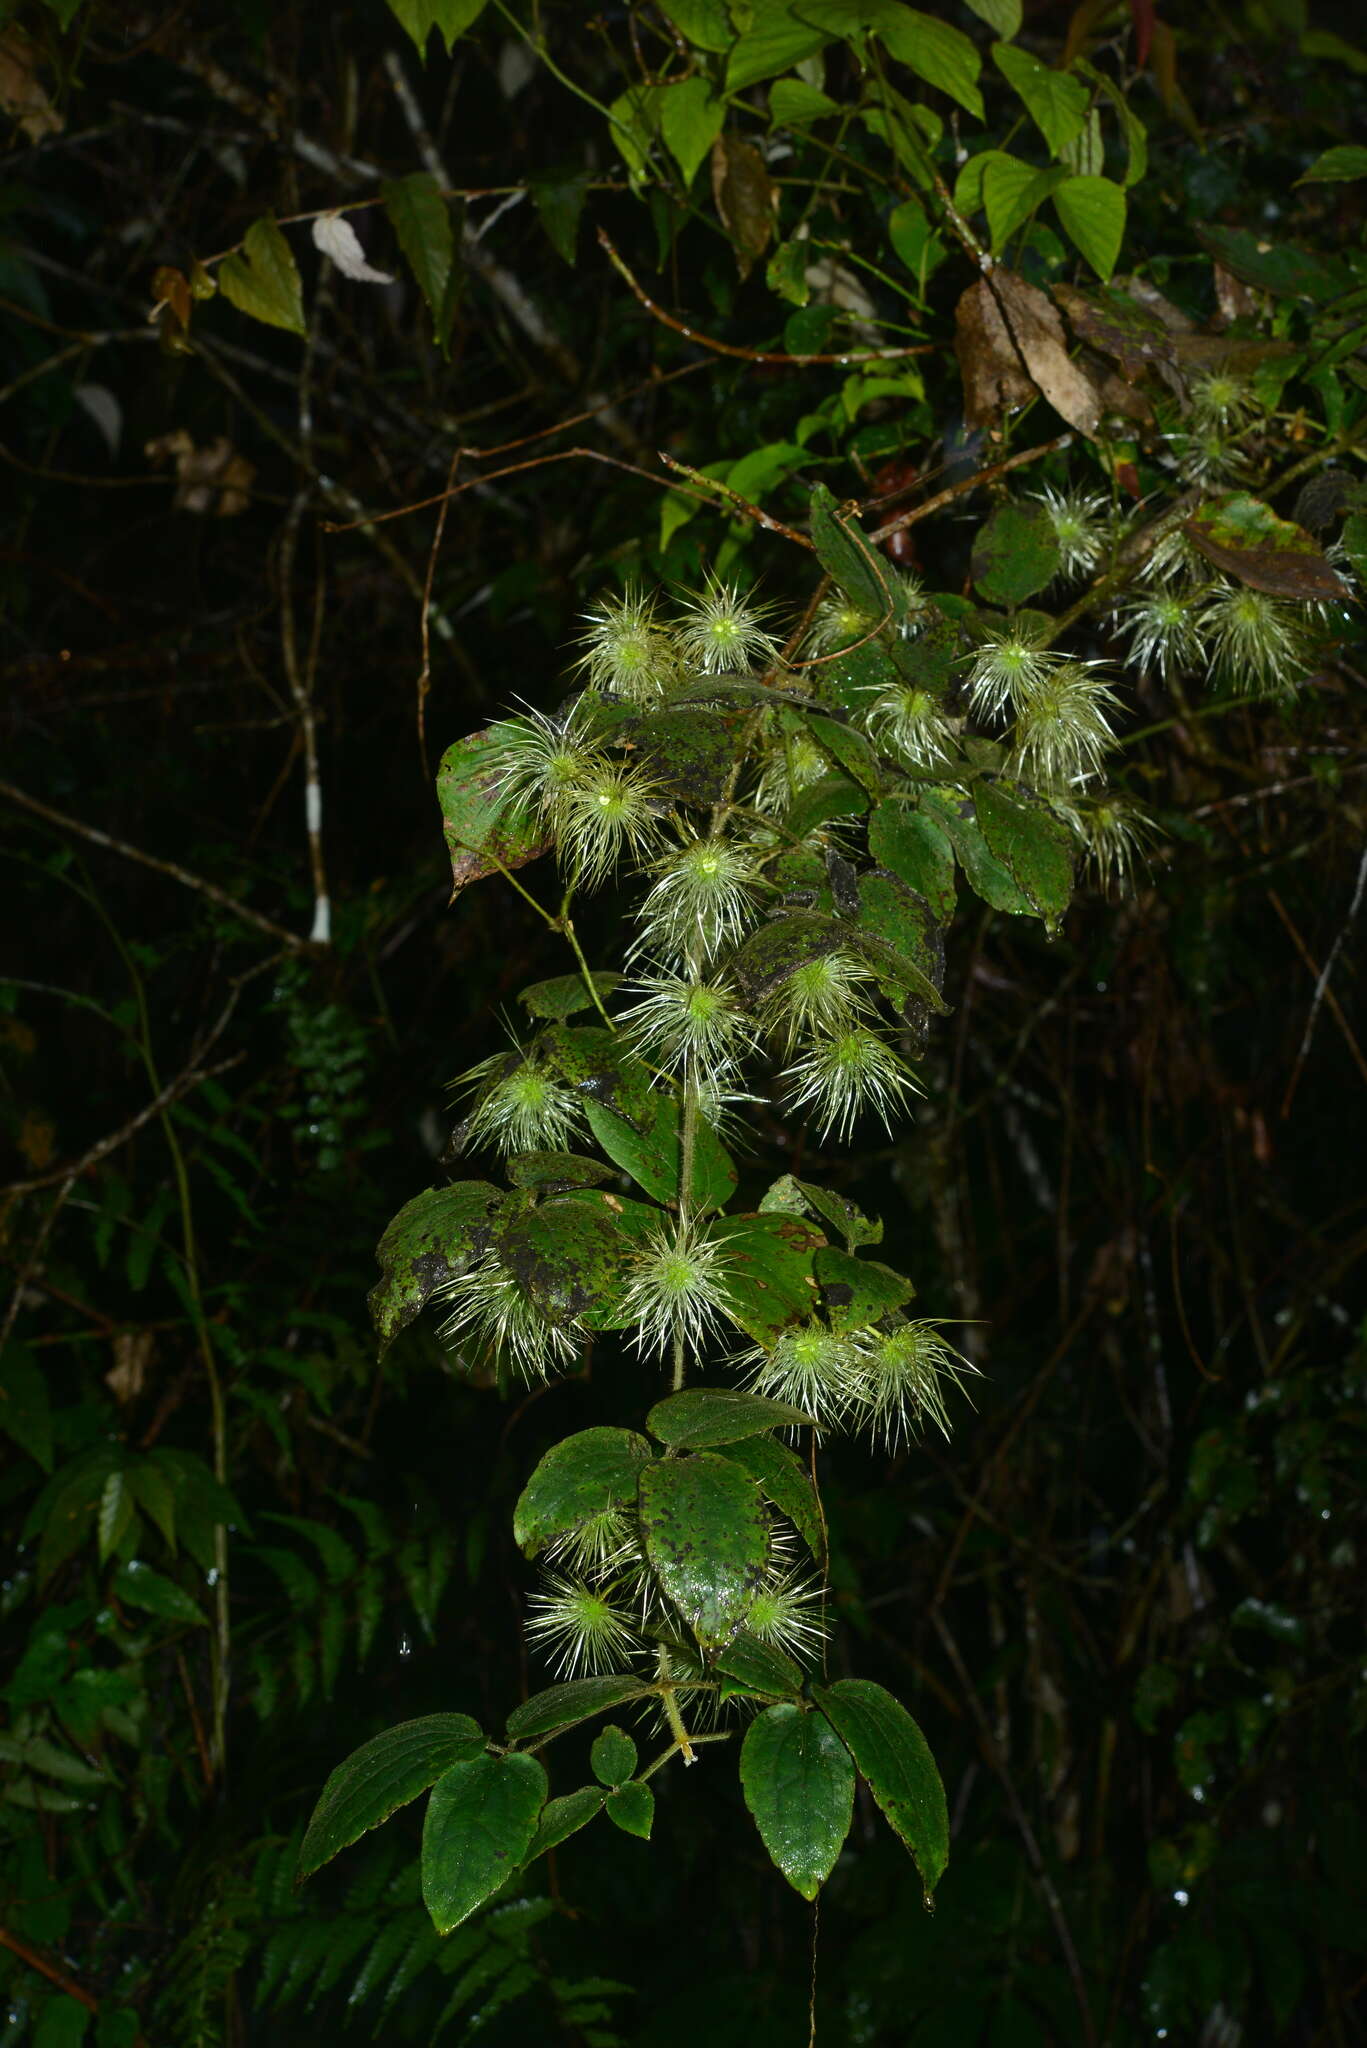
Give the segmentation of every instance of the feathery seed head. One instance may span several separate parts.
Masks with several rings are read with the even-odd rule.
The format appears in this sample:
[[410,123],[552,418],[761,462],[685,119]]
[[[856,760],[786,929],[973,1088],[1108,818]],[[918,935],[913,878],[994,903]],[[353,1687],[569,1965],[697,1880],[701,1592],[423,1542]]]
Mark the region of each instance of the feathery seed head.
[[900,755],[913,766],[931,768],[949,759],[947,743],[953,738],[954,729],[936,698],[926,691],[907,685],[878,693],[868,715],[868,723],[875,740],[890,752]]
[[894,1112],[902,1108],[909,1094],[921,1093],[903,1060],[877,1033],[860,1023],[829,1036],[819,1037],[781,1076],[788,1085],[790,1106],[796,1111],[810,1104],[822,1139],[833,1133],[843,1140],[848,1138],[858,1115],[865,1110],[875,1113],[890,1131]]
[[723,1236],[709,1236],[696,1224],[681,1217],[669,1225],[659,1226],[633,1260],[623,1298],[623,1312],[636,1326],[630,1340],[639,1352],[661,1357],[681,1341],[687,1356],[696,1356],[718,1333],[731,1312],[726,1282],[735,1265]]
[[761,1641],[803,1661],[817,1654],[830,1631],[823,1612],[825,1588],[820,1579],[803,1577],[799,1572],[790,1571],[775,1575],[759,1589],[745,1615],[744,1627]]
[[575,1320],[567,1324],[551,1324],[492,1252],[488,1252],[461,1276],[441,1289],[437,1298],[451,1302],[451,1311],[440,1333],[458,1342],[471,1340],[494,1350],[529,1384],[574,1366],[585,1331]]
[[722,979],[703,980],[695,977],[664,974],[641,977],[633,986],[642,998],[619,1016],[638,1055],[670,1071],[685,1074],[717,1090],[734,1074],[738,1061],[757,1044],[755,1029],[732,988]]
[[736,944],[756,915],[754,897],[763,879],[748,849],[721,836],[695,838],[656,864],[656,879],[638,914],[641,931],[633,951],[648,950],[664,959],[698,969],[720,951]]
[[962,1388],[963,1376],[977,1370],[947,1344],[932,1321],[905,1322],[893,1332],[876,1340],[868,1356],[867,1398],[871,1432],[891,1449],[916,1434],[928,1420],[948,1438],[950,1428],[945,1399],[946,1382]]
[[607,878],[625,853],[639,860],[660,845],[662,830],[657,814],[661,788],[644,770],[601,759],[565,790],[554,816],[559,855],[580,886],[593,888]]
[[854,1336],[835,1333],[814,1320],[782,1335],[770,1350],[760,1346],[739,1356],[734,1363],[751,1369],[746,1384],[750,1391],[783,1402],[813,1417],[820,1429],[840,1429],[864,1399],[865,1363],[862,1347]]
[[1104,752],[1115,743],[1105,712],[1118,703],[1109,687],[1095,679],[1084,662],[1068,662],[1052,670],[1020,704],[1014,734],[1013,767],[1045,786],[1069,787],[1098,772]]
[[868,966],[853,956],[835,950],[808,960],[769,991],[762,1004],[761,1020],[767,1034],[789,1048],[800,1038],[837,1035],[876,1015],[874,978]]
[[524,1629],[530,1644],[547,1656],[562,1679],[630,1669],[630,1655],[638,1646],[629,1618],[614,1605],[608,1594],[575,1577],[547,1573],[544,1590],[528,1598],[530,1616]]
[[576,788],[590,772],[605,764],[602,752],[586,732],[578,700],[565,718],[553,717],[535,709],[515,718],[498,721],[489,728],[489,769],[501,798],[525,805],[554,826],[566,794]]
[[457,1087],[482,1090],[464,1133],[467,1150],[485,1143],[502,1154],[534,1149],[563,1150],[586,1128],[581,1099],[532,1054],[515,1053],[492,1056],[463,1075]]
[[1289,605],[1266,593],[1234,583],[1223,583],[1213,594],[1202,613],[1200,623],[1210,642],[1213,677],[1235,689],[1255,694],[1291,689],[1304,671],[1308,654],[1302,625]]
[[762,623],[772,607],[744,602],[736,586],[709,575],[702,590],[684,604],[678,630],[678,643],[683,660],[710,675],[743,672],[773,659],[778,651],[778,644]]
[[1163,679],[1190,670],[1199,663],[1202,653],[1201,633],[1194,600],[1176,587],[1162,585],[1122,607],[1118,616],[1121,623],[1129,629],[1129,658],[1143,670],[1155,669]]
[[591,685],[643,703],[659,697],[680,675],[680,658],[672,636],[655,618],[657,599],[631,587],[620,597],[605,596],[584,616],[588,631],[580,638],[585,650],[578,665],[586,670]]
[[1061,492],[1046,487],[1035,496],[1048,515],[1059,550],[1059,574],[1066,580],[1090,573],[1098,565],[1106,545],[1106,516],[1110,506],[1106,498],[1076,490]]
[[1000,717],[1012,708],[1018,710],[1024,701],[1044,683],[1060,658],[1040,645],[1037,635],[1013,623],[991,630],[972,656],[968,684],[970,708],[979,717]]

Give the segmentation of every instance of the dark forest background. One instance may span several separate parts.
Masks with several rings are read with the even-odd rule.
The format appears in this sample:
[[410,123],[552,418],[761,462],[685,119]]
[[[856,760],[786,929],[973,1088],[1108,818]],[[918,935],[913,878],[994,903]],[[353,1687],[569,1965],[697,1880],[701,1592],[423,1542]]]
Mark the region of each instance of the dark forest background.
[[[419,1904],[410,1813],[296,1892],[292,1859],[322,1780],[344,1754],[391,1721],[448,1707],[497,1721],[529,1687],[510,1503],[546,1445],[640,1401],[625,1363],[514,1396],[459,1372],[426,1320],[378,1360],[364,1302],[386,1221],[443,1173],[452,1077],[502,1045],[518,990],[567,968],[563,945],[497,880],[452,895],[431,777],[443,749],[511,704],[559,702],[587,604],[632,576],[678,583],[717,560],[797,617],[812,591],[810,557],[713,499],[671,495],[661,451],[801,528],[809,486],[905,505],[1061,428],[1042,400],[999,446],[965,428],[952,316],[974,270],[949,237],[905,302],[888,219],[916,184],[857,121],[768,154],[782,240],[801,216],[829,247],[826,284],[775,279],[760,230],[664,153],[624,159],[601,112],[712,24],[714,69],[745,10],[496,5],[425,57],[381,4],[54,5],[0,10],[0,843],[7,938],[0,1001],[3,1585],[0,1589],[0,2043],[155,2048],[316,2040],[766,2044],[807,2040],[812,1916],[769,1866],[728,1771],[665,1784],[653,1843],[589,1833],[442,1945]],[[1130,893],[1082,892],[1059,936],[966,899],[951,931],[946,994],[906,1136],[829,1170],[876,1214],[926,1313],[961,1320],[982,1378],[947,1442],[822,1452],[837,1627],[832,1666],[878,1677],[912,1705],[942,1765],[954,1850],[931,1917],[901,1846],[864,1810],[821,1906],[815,1998],[822,2042],[952,2048],[1147,2041],[1338,2048],[1367,2039],[1367,1900],[1363,1860],[1364,1062],[1355,924],[1363,891],[1364,668],[1357,609],[1296,695],[1193,708],[1157,674],[1130,674],[1118,778],[1162,829]],[[1282,404],[1266,465],[1288,518],[1307,483],[1333,473],[1322,538],[1358,483],[1366,388],[1362,182],[1295,182],[1323,151],[1367,133],[1367,55],[1288,0],[1176,9],[1027,6],[1021,46],[1123,75],[1148,139],[1122,255],[1198,325],[1294,339],[1309,386]],[[237,245],[254,222],[350,205],[423,170],[456,196],[443,343],[379,205],[349,216],[389,287],[347,279],[288,224],[307,306],[301,335],[194,292],[196,263]],[[988,495],[964,491],[900,553],[938,588],[959,589]],[[1235,274],[1201,236],[1243,230],[1339,271],[1339,295]],[[834,357],[875,323],[935,346],[916,376],[858,392]],[[1043,216],[1018,260],[1043,282],[1091,275]],[[860,55],[838,41],[797,82],[853,105]],[[635,298],[595,237],[601,225],[657,305],[732,351],[706,351]],[[1141,488],[1172,490],[1156,429],[1134,427]],[[611,960],[619,925],[607,898],[580,923],[589,958]],[[953,180],[958,109],[926,88],[940,163]],[[1114,488],[1079,444],[1037,478]],[[226,1562],[231,1658],[216,1702],[215,1592]],[[727,120],[768,143],[763,82]],[[933,10],[987,47],[992,8]],[[801,1166],[802,1132],[765,1127],[779,1170]],[[991,95],[973,149],[1020,116]],[[313,758],[322,807],[312,866],[305,791]]]

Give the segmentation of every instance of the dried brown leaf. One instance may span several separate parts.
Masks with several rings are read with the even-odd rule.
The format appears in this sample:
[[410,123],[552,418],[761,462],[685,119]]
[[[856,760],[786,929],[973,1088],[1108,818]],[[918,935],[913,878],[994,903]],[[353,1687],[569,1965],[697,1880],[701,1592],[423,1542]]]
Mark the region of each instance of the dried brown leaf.
[[1056,309],[1042,292],[1009,270],[999,267],[964,293],[956,313],[956,348],[964,377],[967,417],[971,425],[985,425],[1002,411],[1024,403],[1038,390],[1067,423],[1090,436],[1096,435],[1104,409],[1098,390],[1082,368],[1068,356],[1062,322]]
[[718,214],[731,239],[741,277],[745,277],[767,246],[774,230],[778,194],[760,152],[754,145],[740,138],[722,134],[713,145],[711,159],[713,193]]

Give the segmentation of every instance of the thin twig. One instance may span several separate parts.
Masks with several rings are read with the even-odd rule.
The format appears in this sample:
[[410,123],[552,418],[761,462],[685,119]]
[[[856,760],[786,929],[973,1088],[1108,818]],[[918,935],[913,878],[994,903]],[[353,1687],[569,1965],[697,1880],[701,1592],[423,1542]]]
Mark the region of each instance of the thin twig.
[[894,346],[883,349],[834,353],[789,353],[758,350],[719,341],[697,331],[667,312],[647,294],[618,252],[604,229],[600,225],[596,235],[614,267],[642,306],[654,319],[685,338],[712,352],[729,358],[758,364],[795,367],[822,365],[856,366],[934,353],[937,345],[933,343]]
[[1356,918],[1367,884],[1367,847],[1361,857],[1354,890],[1344,922],[1337,935],[1317,979],[1303,1038],[1281,1107],[1281,1118],[1289,1117],[1292,1102],[1314,1033],[1319,1012],[1329,993],[1329,980],[1340,952]]
[[[472,478],[445,491],[385,512],[372,514],[348,523],[322,522],[322,530],[329,533],[344,533],[401,518],[510,475],[521,473],[566,460],[583,459],[598,462],[641,478],[659,488],[678,490],[702,503],[711,504],[710,496],[639,466],[596,449],[577,447],[543,455]],[[460,453],[480,453],[461,449]]]
[[293,569],[300,521],[309,491],[297,492],[287,516],[281,538],[279,569],[281,657],[297,716],[305,767],[305,822],[315,905],[309,942],[327,946],[331,940],[331,911],[322,835],[323,804],[317,741],[317,716],[313,690],[318,635],[315,630],[308,661],[301,665],[297,644],[292,591]]
[[150,854],[49,806],[8,782],[0,779],[0,795],[62,829],[168,877],[208,898],[240,920],[267,934],[293,951],[302,949],[310,942],[247,906],[224,890],[178,864]]
[[247,1054],[241,1052],[210,1068],[201,1068],[197,1059],[124,1124],[101,1139],[77,1160],[26,1180],[12,1182],[0,1188],[0,1198],[19,1197],[68,1180],[73,1184],[101,1160],[120,1148],[148,1123],[206,1080],[215,1078],[241,1063]]
[[952,484],[919,505],[893,517],[866,537],[871,544],[876,544],[924,519],[956,499],[1017,469],[1040,460],[1069,446],[1075,437],[1071,432],[1066,432],[1045,443],[1019,452]]
[[700,471],[671,457],[660,450],[660,459],[670,471],[689,478],[702,487],[723,497],[743,516],[749,518],[765,530],[777,533],[812,552],[814,544],[810,538],[775,518],[719,480],[707,477]]

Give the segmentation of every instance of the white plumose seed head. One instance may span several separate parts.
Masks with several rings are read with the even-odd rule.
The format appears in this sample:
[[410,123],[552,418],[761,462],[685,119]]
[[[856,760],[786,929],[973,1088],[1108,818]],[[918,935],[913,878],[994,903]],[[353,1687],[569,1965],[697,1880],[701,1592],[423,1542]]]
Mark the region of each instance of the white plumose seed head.
[[1105,713],[1119,702],[1112,691],[1081,662],[1068,662],[1052,670],[1029,694],[1019,707],[1014,736],[1014,765],[1017,770],[1047,786],[1069,787],[1097,773],[1105,752],[1116,743]]
[[934,1323],[923,1321],[906,1323],[891,1333],[875,1340],[869,1351],[866,1390],[869,1427],[891,1450],[920,1432],[927,1421],[948,1437],[950,1428],[945,1399],[946,1383],[962,1388],[963,1376],[977,1370],[945,1342]]
[[709,675],[742,672],[773,659],[778,651],[777,642],[762,624],[769,608],[743,601],[736,586],[709,576],[703,589],[684,605],[677,634],[682,659]]
[[635,1325],[631,1340],[637,1351],[661,1358],[680,1341],[687,1356],[696,1356],[720,1333],[731,1312],[726,1282],[735,1265],[723,1238],[706,1235],[698,1225],[682,1218],[656,1230],[633,1260],[623,1298],[623,1312]]
[[591,888],[606,880],[624,854],[640,860],[658,847],[664,835],[656,813],[660,788],[645,771],[602,759],[566,789],[554,814],[557,845],[562,861],[581,887]]
[[1059,549],[1059,574],[1067,580],[1089,574],[1097,566],[1105,549],[1107,535],[1106,518],[1109,508],[1107,498],[1078,491],[1058,492],[1046,486],[1036,497],[1046,511]]
[[874,976],[863,962],[848,954],[833,950],[805,962],[768,992],[762,1003],[761,1020],[768,1035],[786,1047],[812,1036],[837,1037],[876,1015]]
[[715,954],[738,943],[756,916],[755,898],[763,878],[749,850],[724,837],[697,837],[657,864],[657,877],[638,914],[640,935],[635,948],[695,969],[705,965]]
[[823,1139],[833,1133],[843,1140],[848,1138],[859,1113],[871,1110],[890,1129],[894,1111],[902,1108],[908,1095],[921,1092],[904,1062],[877,1033],[860,1023],[831,1036],[818,1038],[783,1074],[793,1110],[810,1105]]
[[713,1090],[722,1089],[735,1074],[739,1061],[757,1045],[757,1033],[734,991],[724,979],[661,974],[641,977],[633,986],[640,999],[619,1016],[635,1050],[648,1061],[691,1078]]
[[563,1150],[587,1127],[580,1097],[534,1058],[498,1054],[474,1067],[456,1084],[466,1089],[483,1089],[466,1127],[466,1148],[487,1144],[502,1154],[534,1149]]
[[460,1343],[470,1340],[493,1349],[528,1383],[547,1379],[553,1371],[566,1371],[575,1364],[585,1333],[579,1323],[551,1324],[491,1251],[438,1295],[452,1306],[440,1334]]
[[756,1594],[745,1616],[744,1627],[761,1641],[804,1661],[818,1654],[830,1631],[823,1610],[825,1588],[820,1580],[791,1571],[773,1576]]
[[1018,709],[1034,690],[1039,688],[1059,662],[1059,657],[1039,645],[1037,638],[1017,625],[1010,625],[993,631],[972,657],[968,683],[970,709],[979,717],[1000,717],[1013,708]]
[[1202,642],[1196,602],[1179,587],[1161,586],[1121,607],[1117,620],[1129,633],[1129,657],[1140,669],[1155,669],[1163,679],[1195,669],[1202,657]]
[[750,1369],[746,1384],[750,1391],[784,1402],[813,1417],[820,1429],[839,1429],[864,1399],[865,1361],[859,1341],[836,1333],[813,1321],[781,1336],[771,1349],[759,1347],[740,1355],[734,1363]]
[[590,685],[645,703],[658,698],[680,674],[680,657],[671,634],[656,621],[656,597],[631,588],[621,597],[604,596],[584,617],[588,629],[581,642],[585,649],[578,665],[587,671]]
[[1211,648],[1213,677],[1236,690],[1258,693],[1291,689],[1304,671],[1307,651],[1301,625],[1289,605],[1261,591],[1228,582],[1216,590],[1201,614],[1200,623]]
[[596,1589],[577,1577],[547,1574],[544,1591],[529,1597],[529,1617],[525,1630],[529,1643],[548,1657],[562,1679],[630,1668],[630,1655],[638,1646],[629,1618],[615,1606],[606,1591]]

